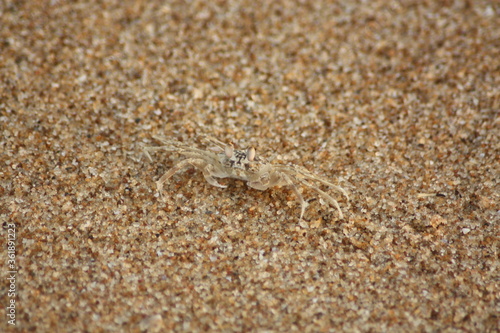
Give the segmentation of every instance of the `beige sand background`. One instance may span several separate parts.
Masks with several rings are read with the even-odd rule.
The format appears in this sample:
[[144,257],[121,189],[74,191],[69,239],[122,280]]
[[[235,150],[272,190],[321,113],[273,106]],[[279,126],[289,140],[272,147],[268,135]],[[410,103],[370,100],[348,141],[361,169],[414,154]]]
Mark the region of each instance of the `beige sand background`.
[[[500,314],[499,244],[500,60],[500,4],[496,1],[55,1],[2,1],[0,24],[0,217],[2,221],[2,271],[7,272],[7,225],[14,222],[17,233],[16,328],[24,332],[258,331],[263,332],[492,332],[498,329]],[[341,220],[335,208],[321,203],[316,193],[303,189],[309,204],[303,222],[299,222],[300,206],[291,188],[258,191],[237,180],[222,180],[228,189],[213,188],[194,168],[178,173],[167,183],[164,202],[157,195],[155,182],[179,157],[160,152],[152,162],[142,156],[141,145],[155,145],[152,135],[162,135],[204,148],[199,136],[207,134],[243,147],[254,145],[261,156],[300,165],[344,187],[350,193],[350,202],[330,189],[346,216]],[[0,285],[2,309],[9,303],[7,280]],[[10,327],[2,315],[0,330]]]

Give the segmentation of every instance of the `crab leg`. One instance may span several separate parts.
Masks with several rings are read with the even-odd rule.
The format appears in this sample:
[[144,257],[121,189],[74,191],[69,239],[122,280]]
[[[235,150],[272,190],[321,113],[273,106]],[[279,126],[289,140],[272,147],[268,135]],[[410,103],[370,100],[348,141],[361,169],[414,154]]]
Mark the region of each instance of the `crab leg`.
[[203,140],[211,143],[216,145],[216,146],[224,151],[224,149],[228,145],[222,142],[217,139],[210,136],[203,136]]
[[179,162],[176,164],[169,170],[156,182],[157,186],[157,189],[160,194],[162,194],[163,184],[171,177],[182,169],[191,164],[190,158]]
[[168,151],[175,151],[181,154],[185,154],[184,150],[191,153],[199,154],[203,156],[207,154],[212,154],[216,156],[217,155],[197,148],[192,147],[177,141],[173,141],[159,136],[153,136],[153,138],[165,144],[164,146],[154,147],[150,147],[155,150],[162,149]]
[[290,172],[302,177],[298,177],[296,178],[299,179],[305,179],[303,177],[306,177],[312,180],[315,180],[323,184],[331,187],[341,193],[349,200],[349,197],[347,193],[343,188],[332,183],[314,174],[303,168],[297,166],[293,167],[290,167],[286,165],[275,165],[276,169]]
[[285,180],[288,183],[286,184],[292,187],[292,188],[299,200],[301,205],[301,214],[299,220],[302,220],[303,216],[308,205],[308,203],[306,202],[296,186],[288,175],[282,173],[281,175]]
[[178,154],[183,155],[192,159],[196,159],[204,161],[216,165],[220,163],[219,160],[218,155],[212,152],[206,151],[199,149],[187,146],[178,142],[172,141],[155,136],[154,138],[159,141],[168,145],[153,147],[144,147],[145,154],[151,161],[151,158],[148,152],[151,151],[157,151],[162,150],[170,152],[174,152]]
[[298,178],[297,178],[301,183],[317,192],[318,193],[329,202],[334,205],[337,209],[339,213],[341,220],[344,217],[342,212],[338,203],[335,199],[325,192],[315,186],[304,179]]
[[222,185],[218,183],[214,176],[215,172],[214,171],[214,166],[210,164],[206,163],[206,161],[201,160],[200,164],[199,161],[193,161],[191,164],[197,168],[202,171],[203,174],[206,181],[210,184],[217,187],[223,188],[227,188],[227,185]]

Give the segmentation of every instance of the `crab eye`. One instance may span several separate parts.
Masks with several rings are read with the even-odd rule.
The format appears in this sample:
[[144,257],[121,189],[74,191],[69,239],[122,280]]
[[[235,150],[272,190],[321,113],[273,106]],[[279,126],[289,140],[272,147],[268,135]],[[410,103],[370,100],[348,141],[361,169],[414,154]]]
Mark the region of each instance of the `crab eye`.
[[225,148],[225,155],[229,158],[231,158],[232,157],[234,152],[234,148],[232,144],[233,143],[226,145]]
[[251,147],[247,149],[247,157],[249,161],[253,161],[255,158],[256,152],[254,147]]

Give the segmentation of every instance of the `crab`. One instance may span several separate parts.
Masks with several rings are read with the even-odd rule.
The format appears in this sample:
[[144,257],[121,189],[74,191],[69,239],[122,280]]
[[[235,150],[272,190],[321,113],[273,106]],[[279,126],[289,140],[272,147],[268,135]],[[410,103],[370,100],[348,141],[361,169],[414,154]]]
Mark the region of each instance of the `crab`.
[[228,187],[219,183],[216,178],[232,178],[245,181],[249,187],[263,191],[276,186],[291,186],[301,205],[300,219],[301,221],[308,205],[299,191],[297,185],[302,185],[311,189],[336,208],[342,220],[343,214],[337,201],[319,187],[318,183],[328,186],[341,193],[349,200],[347,192],[342,188],[310,172],[304,168],[296,165],[273,164],[256,155],[255,147],[249,147],[243,150],[236,150],[233,143],[226,144],[212,137],[207,136],[202,139],[216,146],[210,150],[203,150],[181,142],[157,136],[152,137],[164,145],[153,147],[144,147],[144,151],[148,158],[152,161],[148,151],[155,151],[162,150],[179,154],[187,158],[178,162],[156,182],[158,191],[161,195],[164,185],[172,176],[186,167],[193,166],[202,172],[205,179],[209,184],[221,188]]

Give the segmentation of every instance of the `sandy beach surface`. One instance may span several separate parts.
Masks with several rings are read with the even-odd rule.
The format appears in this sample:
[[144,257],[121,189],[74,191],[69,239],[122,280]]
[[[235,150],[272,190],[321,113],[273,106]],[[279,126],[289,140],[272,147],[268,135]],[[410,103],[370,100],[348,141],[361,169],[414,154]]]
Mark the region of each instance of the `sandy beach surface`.
[[[50,332],[498,332],[500,320],[500,4],[496,1],[130,1],[52,1],[0,1],[0,136],[1,306],[7,312],[1,317],[0,331]],[[348,191],[350,201],[329,186],[316,185],[337,200],[344,217],[313,189],[296,184],[309,205],[300,221],[301,206],[291,186],[258,191],[239,179],[220,179],[225,189],[209,185],[199,170],[187,167],[165,182],[162,198],[156,190],[156,181],[183,157],[163,150],[145,158],[142,147],[159,145],[152,136],[162,136],[205,150],[211,147],[200,139],[206,134],[239,148],[256,147],[258,156],[283,164],[299,165]]]

